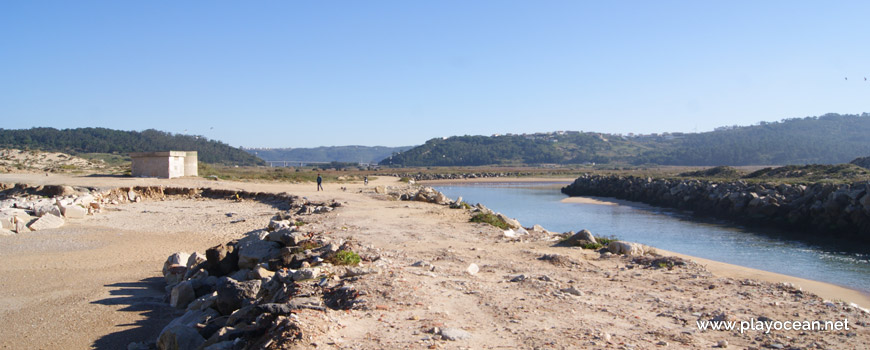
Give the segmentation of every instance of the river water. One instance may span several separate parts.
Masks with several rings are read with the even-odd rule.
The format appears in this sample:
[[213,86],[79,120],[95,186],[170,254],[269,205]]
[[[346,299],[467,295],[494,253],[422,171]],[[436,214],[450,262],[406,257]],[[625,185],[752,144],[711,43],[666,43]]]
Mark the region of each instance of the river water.
[[538,224],[551,231],[563,232],[587,229],[597,236],[615,236],[622,240],[637,242],[666,250],[718,261],[835,284],[870,293],[870,254],[841,251],[837,248],[818,246],[778,237],[775,231],[755,230],[713,221],[705,222],[687,214],[637,203],[613,200],[619,204],[611,205],[561,202],[567,197],[558,190],[569,183],[476,183],[433,186],[452,199],[462,196],[464,201],[473,204],[479,203],[518,220],[526,227]]

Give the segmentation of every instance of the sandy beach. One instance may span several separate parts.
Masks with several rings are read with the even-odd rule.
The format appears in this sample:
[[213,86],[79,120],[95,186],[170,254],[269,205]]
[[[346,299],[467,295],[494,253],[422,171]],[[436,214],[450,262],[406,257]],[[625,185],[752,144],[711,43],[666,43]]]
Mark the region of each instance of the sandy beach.
[[[380,273],[357,280],[356,287],[367,292],[367,309],[348,311],[306,312],[299,315],[313,324],[311,341],[301,347],[361,349],[392,348],[710,348],[723,341],[737,348],[861,348],[870,341],[870,317],[847,303],[870,306],[870,298],[858,292],[832,285],[666,252],[698,263],[661,269],[627,257],[605,256],[590,250],[555,246],[553,241],[533,239],[507,241],[499,228],[469,222],[469,211],[426,203],[397,201],[374,191],[375,186],[406,186],[393,177],[379,177],[366,186],[359,183],[325,184],[326,192],[316,192],[314,184],[293,184],[213,181],[197,178],[163,180],[120,177],[2,174],[1,183],[60,184],[106,188],[157,185],[172,187],[205,187],[292,194],[324,201],[333,199],[346,204],[337,211],[322,215],[306,229],[353,241],[366,252],[377,255]],[[160,269],[167,256],[177,251],[194,252],[234,239],[266,225],[276,209],[265,203],[203,199],[167,199],[110,206],[101,213],[71,222],[61,228],[0,238],[0,317],[6,325],[0,328],[0,347],[14,349],[25,346],[32,349],[79,348],[118,349],[133,341],[154,341],[162,326],[182,312],[166,306]],[[759,318],[783,321],[848,319],[853,328],[848,331],[725,331],[699,330],[695,321],[715,319],[746,321]],[[471,335],[466,339],[448,342],[429,332],[433,327],[459,327]],[[473,276],[466,271],[471,263],[481,271]]]

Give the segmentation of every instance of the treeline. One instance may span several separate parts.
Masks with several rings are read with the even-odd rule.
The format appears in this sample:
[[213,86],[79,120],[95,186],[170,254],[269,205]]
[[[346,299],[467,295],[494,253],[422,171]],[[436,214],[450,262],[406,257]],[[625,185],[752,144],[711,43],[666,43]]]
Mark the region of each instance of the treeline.
[[94,153],[106,153],[127,154],[131,152],[145,152],[174,150],[183,151],[198,151],[198,160],[207,163],[234,165],[265,165],[263,161],[239,149],[217,141],[198,136],[180,135],[151,129],[140,132],[134,131],[124,131],[101,128],[56,129],[44,128],[18,129],[14,130],[0,129],[0,147],[5,148],[28,149],[59,152],[71,154]]
[[300,148],[253,148],[243,149],[247,152],[267,161],[289,161],[312,162],[333,162],[368,163],[376,163],[386,158],[395,153],[405,151],[414,146],[395,147],[373,146],[334,146],[332,147]]
[[726,165],[825,164],[846,163],[858,157],[870,155],[870,114],[865,113],[860,115],[829,114],[818,117],[795,118],[771,123],[763,122],[754,126],[720,128],[711,132],[689,134],[685,133],[667,133],[659,135],[629,136],[584,132],[562,132],[498,136],[462,136],[430,140],[424,144],[381,161],[381,165],[421,166],[528,165],[546,163],[566,164],[605,163],[672,165]]

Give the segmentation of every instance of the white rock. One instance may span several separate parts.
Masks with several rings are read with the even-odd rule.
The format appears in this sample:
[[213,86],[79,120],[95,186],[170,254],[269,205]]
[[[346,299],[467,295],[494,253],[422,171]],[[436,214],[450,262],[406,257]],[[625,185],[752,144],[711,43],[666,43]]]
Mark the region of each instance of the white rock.
[[87,214],[87,209],[84,208],[78,205],[73,204],[68,206],[62,207],[61,210],[65,218],[84,218]]
[[463,340],[471,338],[471,334],[463,329],[458,328],[454,328],[450,327],[452,328],[447,328],[441,329],[440,333],[443,339],[451,341]]
[[277,243],[263,240],[267,237],[268,232],[263,231],[253,233],[242,239],[237,243],[236,248],[239,252],[239,259],[238,264],[239,268],[253,269],[260,263],[265,261],[279,254],[279,244]]
[[175,286],[171,291],[170,296],[170,306],[177,308],[185,308],[196,298],[192,283],[193,282],[187,281],[182,281]]
[[513,229],[509,229],[504,231],[504,237],[509,238],[516,238],[517,236],[516,232]]
[[477,264],[473,263],[471,263],[467,268],[466,272],[467,271],[470,275],[474,275],[478,273],[479,272],[479,268]]
[[614,241],[609,243],[608,248],[609,251],[614,254],[621,254],[633,256],[638,255],[644,255],[645,250],[645,246],[638,243],[621,241]]
[[136,193],[131,189],[130,189],[127,194],[127,197],[129,201],[136,201],[136,200],[138,197]]
[[[59,217],[52,214],[47,214],[38,219],[29,225],[29,228],[34,231],[50,229],[61,227],[64,223],[64,219]],[[17,231],[20,233],[22,231]]]

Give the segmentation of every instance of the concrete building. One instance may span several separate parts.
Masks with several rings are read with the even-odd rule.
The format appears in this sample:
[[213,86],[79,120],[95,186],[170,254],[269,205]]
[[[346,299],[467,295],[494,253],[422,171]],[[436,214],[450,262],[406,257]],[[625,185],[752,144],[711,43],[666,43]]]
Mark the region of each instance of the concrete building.
[[197,152],[193,151],[168,151],[164,152],[136,152],[130,154],[132,162],[132,177],[146,177],[169,178],[187,176],[198,176],[198,159]]

